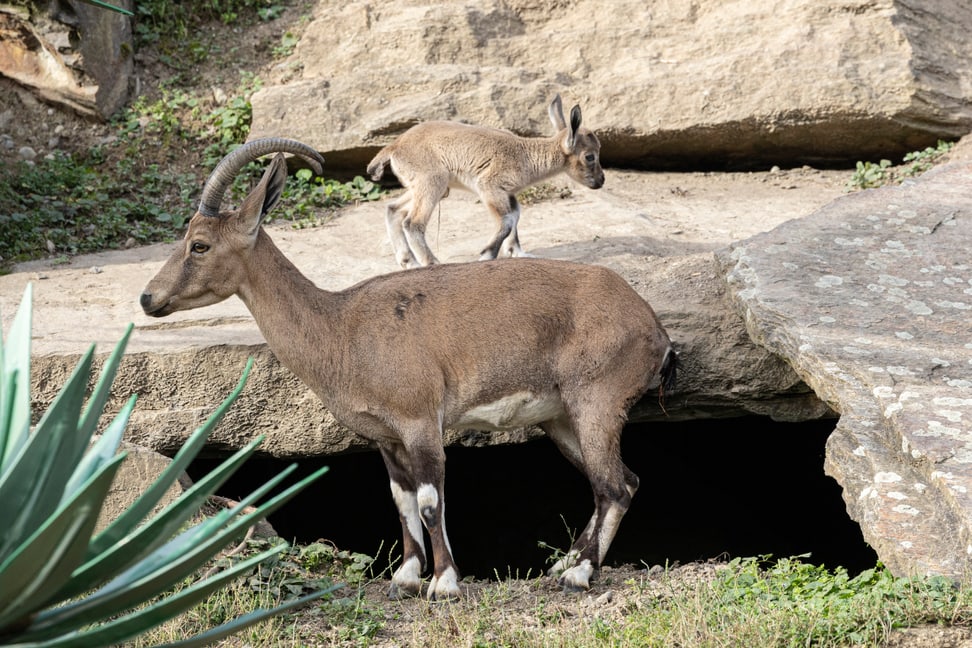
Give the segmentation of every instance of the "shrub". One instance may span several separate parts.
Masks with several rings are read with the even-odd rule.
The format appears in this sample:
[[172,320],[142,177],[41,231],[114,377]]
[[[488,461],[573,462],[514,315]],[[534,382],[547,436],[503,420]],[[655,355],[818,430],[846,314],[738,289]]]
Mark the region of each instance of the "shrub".
[[[263,437],[253,440],[156,515],[150,512],[200,449],[209,434],[242,390],[252,365],[250,360],[236,389],[189,438],[168,467],[135,502],[103,530],[95,534],[96,523],[114,477],[126,453],[115,454],[136,400],[133,395],[95,441],[91,442],[131,330],[131,324],[105,364],[85,409],[81,410],[93,363],[94,346],[86,352],[50,407],[31,430],[30,385],[31,289],[29,285],[0,352],[0,527],[0,644],[15,646],[97,646],[114,644],[142,633],[192,607],[231,580],[278,554],[286,547],[282,544],[174,591],[224,547],[327,471],[325,467],[255,507],[247,509],[277,486],[297,466],[293,465],[235,505],[201,521],[191,521],[207,498],[253,453]],[[203,646],[256,622],[325,595],[336,587],[329,587],[270,609],[260,609],[180,642],[180,646]]]

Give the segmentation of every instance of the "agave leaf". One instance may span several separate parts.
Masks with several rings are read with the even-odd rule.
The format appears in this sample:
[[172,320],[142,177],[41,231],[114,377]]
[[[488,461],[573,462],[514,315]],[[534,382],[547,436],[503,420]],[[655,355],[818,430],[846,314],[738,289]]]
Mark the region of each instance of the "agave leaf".
[[277,607],[270,609],[260,608],[193,637],[183,640],[166,644],[162,648],[198,648],[211,645],[215,642],[232,635],[249,626],[281,613],[300,607],[335,591],[343,586],[343,584],[336,584],[291,601],[286,602]]
[[[37,521],[42,520],[55,510],[60,500],[61,493],[89,439],[78,439],[76,423],[83,403],[95,347],[91,346],[83,356],[62,389],[36,426],[24,448],[24,454],[14,459],[19,463],[24,460],[36,462],[32,467],[43,487],[30,494],[20,505],[29,509],[29,515],[25,519],[29,526],[36,526]],[[32,457],[25,456],[27,452],[33,453]],[[48,448],[44,452],[39,448]]]
[[[12,447],[15,442],[15,436],[18,440],[22,436],[25,440],[30,430],[19,432],[15,435],[12,429],[12,422],[15,398],[17,386],[18,371],[14,370],[8,373],[2,371],[2,358],[0,358],[0,477],[4,474],[6,467],[2,462],[5,450],[8,445]],[[2,345],[0,345],[0,356],[2,356]]]
[[[107,461],[116,453],[136,399],[134,394],[109,425],[98,440],[75,462],[76,467],[64,490],[63,498],[68,498],[98,467]],[[97,383],[89,399],[82,418],[77,427],[79,437],[89,439],[93,434],[106,404],[112,384],[134,325],[129,324],[123,336],[105,363]]]
[[0,343],[0,369],[4,375],[13,375],[13,389],[7,390],[8,384],[7,379],[0,383],[0,389],[6,389],[0,396],[3,406],[8,412],[9,426],[0,430],[0,475],[5,472],[11,458],[18,453],[28,437],[30,422],[30,359],[32,316],[32,284],[28,284],[8,333],[6,346]]
[[78,426],[79,434],[88,440],[94,432],[100,419],[109,396],[110,389],[116,374],[118,366],[123,356],[134,325],[130,323],[112,353],[106,361],[103,367],[97,383],[89,399],[82,418]]
[[93,346],[75,368],[68,380],[20,451],[10,459],[14,463],[0,478],[0,519],[4,520],[3,534],[0,538],[0,559],[51,515],[60,503],[65,483],[69,478],[78,459],[75,422],[80,411],[87,383],[93,351]]
[[[94,629],[73,634],[60,640],[44,641],[42,645],[46,648],[86,648],[90,646],[112,645],[153,628],[196,605],[231,580],[252,569],[271,556],[283,550],[282,546],[264,552],[199,582],[152,605],[138,610]],[[258,609],[199,635],[168,645],[187,646],[204,646],[234,633],[248,626],[280,613],[300,606],[336,590],[342,585],[333,585],[295,600],[288,601],[273,609]],[[38,642],[55,634],[27,633],[21,638]]]
[[191,436],[175,456],[170,464],[138,499],[92,541],[89,557],[100,554],[129,534],[145,519],[202,448],[211,431],[222,418],[243,389],[253,365],[253,359],[249,358],[242,375],[235,389]]
[[[63,644],[57,641],[47,645],[59,645],[100,646],[111,645],[155,626],[191,607],[230,580],[284,549],[282,546],[270,549],[198,582],[155,603],[120,616],[116,619],[100,625],[96,629],[78,633],[71,637],[71,641]],[[56,625],[42,619],[17,638],[20,642],[39,641],[64,635],[84,628],[93,617],[86,618],[66,618]],[[126,608],[120,608],[112,616],[122,613]],[[86,639],[86,643],[73,643]]]
[[64,623],[74,623],[73,619],[87,619],[102,618],[129,608],[164,591],[190,574],[219,552],[230,540],[241,536],[244,530],[285,503],[301,490],[321,476],[328,470],[324,467],[285,490],[252,512],[241,516],[232,523],[214,531],[210,536],[201,538],[194,528],[182,533],[98,590],[78,601],[39,614],[33,625],[39,629]]
[[133,395],[105,430],[97,441],[93,443],[78,464],[64,490],[64,498],[68,498],[75,491],[97,470],[115,455],[120,444],[121,439],[136,401],[136,396]]
[[0,627],[34,611],[38,605],[42,605],[69,577],[83,557],[104,500],[124,455],[119,455],[88,481],[84,488],[41,526],[7,559],[0,566],[0,580],[3,584],[0,594]]
[[83,2],[102,8],[106,9],[128,16],[133,16],[134,14],[127,9],[99,0],[82,0]]
[[76,572],[70,583],[57,594],[62,598],[70,598],[105,581],[138,561],[144,560],[175,533],[182,525],[196,513],[205,501],[255,450],[261,441],[260,436],[228,459],[218,468],[205,476],[149,522],[95,556],[89,548],[85,562]]

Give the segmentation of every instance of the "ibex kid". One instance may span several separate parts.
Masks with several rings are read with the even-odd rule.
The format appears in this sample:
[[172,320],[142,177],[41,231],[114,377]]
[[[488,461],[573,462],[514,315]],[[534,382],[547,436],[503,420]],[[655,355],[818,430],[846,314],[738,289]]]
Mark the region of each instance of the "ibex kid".
[[378,153],[366,168],[373,180],[380,180],[388,163],[406,191],[389,203],[386,216],[386,224],[397,262],[404,268],[429,265],[438,262],[425,241],[425,229],[434,209],[453,187],[475,192],[497,224],[496,234],[481,252],[480,259],[494,259],[500,256],[524,256],[516,231],[521,209],[515,194],[527,187],[562,172],[589,188],[598,189],[604,184],[604,173],[599,161],[600,143],[594,132],[581,127],[581,110],[577,104],[571,109],[569,126],[564,118],[560,94],[549,104],[548,115],[557,132],[550,138],[524,138],[505,130],[445,121],[428,121],[412,127]]

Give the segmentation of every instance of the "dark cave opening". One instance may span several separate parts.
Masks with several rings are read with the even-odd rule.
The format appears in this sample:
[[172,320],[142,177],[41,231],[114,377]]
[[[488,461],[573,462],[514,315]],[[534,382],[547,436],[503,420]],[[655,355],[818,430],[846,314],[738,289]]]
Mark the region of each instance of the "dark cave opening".
[[[777,557],[811,554],[804,560],[832,568],[843,565],[852,574],[875,565],[876,555],[864,541],[859,527],[847,516],[839,485],[823,472],[824,445],[836,422],[779,423],[762,417],[630,425],[624,432],[623,460],[641,478],[641,486],[607,555],[606,564],[673,564],[714,558],[770,555]],[[447,448],[446,517],[450,543],[463,574],[479,577],[537,574],[546,568],[550,549],[539,546],[539,541],[564,550],[570,545],[570,529],[579,531],[586,523],[594,506],[587,481],[562,457],[546,438],[520,445],[479,448]],[[400,554],[400,528],[383,464],[378,452],[365,452],[314,460],[300,460],[297,474],[304,475],[324,464],[331,470],[269,519],[281,537],[303,544],[326,538],[342,549],[377,556],[379,568]],[[254,456],[218,492],[237,500],[293,462]],[[199,459],[188,470],[195,480],[218,463],[216,459]]]

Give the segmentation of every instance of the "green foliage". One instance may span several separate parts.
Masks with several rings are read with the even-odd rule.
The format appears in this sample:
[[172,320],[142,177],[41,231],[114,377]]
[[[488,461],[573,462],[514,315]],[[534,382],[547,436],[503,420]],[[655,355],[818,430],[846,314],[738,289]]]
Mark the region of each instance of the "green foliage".
[[866,162],[858,161],[856,164],[856,169],[850,181],[850,186],[854,188],[863,189],[881,186],[887,183],[890,176],[889,168],[893,164],[887,159],[883,159],[877,164],[868,161]]
[[267,0],[209,0],[193,2],[170,2],[166,0],[141,0],[135,3],[136,14],[135,31],[139,44],[158,43],[165,38],[173,44],[186,42],[191,33],[197,31],[200,25],[217,20],[226,25],[240,23],[247,24],[254,18],[265,21],[276,19],[283,11],[283,1]]
[[[279,204],[273,213],[274,217],[292,221],[294,227],[300,229],[320,225],[330,220],[334,210],[341,207],[380,199],[383,194],[380,186],[360,176],[355,176],[351,181],[345,182],[314,176],[310,169],[299,169],[288,181]],[[263,166],[256,167],[262,174]]]
[[304,568],[313,572],[342,573],[341,579],[351,585],[359,585],[369,576],[374,558],[365,554],[340,550],[331,543],[315,542],[300,548],[298,559],[300,565]]
[[[154,516],[152,511],[192,459],[243,388],[252,360],[235,390],[188,440],[163,472],[132,505],[98,532],[95,526],[116,473],[126,455],[116,453],[136,399],[132,396],[96,440],[92,440],[132,329],[131,325],[106,363],[85,408],[84,403],[95,352],[90,348],[32,431],[30,389],[31,290],[28,286],[4,345],[0,345],[0,519],[4,520],[0,541],[0,641],[9,646],[109,646],[142,633],[196,605],[229,582],[282,552],[276,546],[176,590],[172,590],[255,522],[274,511],[325,472],[324,468],[254,507],[296,467],[292,466],[232,507],[200,521],[192,522],[202,504],[256,449],[263,438],[255,439]],[[330,593],[331,587],[289,600],[275,609],[260,609],[179,643],[185,646],[206,645],[259,621]]]
[[140,176],[132,175],[130,165],[123,161],[111,169],[96,150],[85,156],[59,153],[32,163],[22,161],[10,167],[0,180],[0,262],[9,263],[56,253],[76,254],[122,247],[132,238],[137,244],[169,239],[182,227],[181,205],[168,206],[162,195],[168,187],[195,184],[195,178],[171,173],[152,165]]
[[918,578],[897,578],[880,565],[851,578],[843,568],[831,570],[793,558],[772,562],[765,557],[735,559],[719,571],[713,580],[696,588],[657,598],[653,606],[635,616],[623,632],[624,638],[651,637],[643,645],[679,645],[678,639],[693,633],[706,638],[696,645],[716,645],[715,637],[733,637],[733,645],[790,646],[876,646],[882,643],[892,629],[939,621],[951,622],[961,616],[968,617],[972,611],[969,592],[957,588],[950,580],[940,577]]
[[895,167],[890,160],[884,159],[877,163],[857,161],[855,171],[847,185],[850,190],[874,188],[898,182],[905,178],[919,175],[929,170],[953,147],[955,143],[939,140],[936,147],[929,146],[920,151],[910,152],[904,156],[902,165]]
[[272,49],[273,58],[284,58],[290,56],[293,52],[299,40],[298,36],[288,31],[282,36],[279,44]]
[[954,142],[947,142],[939,140],[936,147],[929,146],[920,151],[916,151],[909,153],[904,156],[903,161],[906,165],[904,174],[910,176],[917,176],[929,170],[938,160],[942,156],[951,150],[954,146]]
[[203,118],[204,130],[198,134],[199,139],[211,142],[204,150],[203,163],[207,168],[215,166],[228,152],[245,141],[249,133],[252,116],[252,107],[250,103],[250,96],[262,87],[262,81],[256,76],[244,72],[236,95],[223,104],[215,108]]

